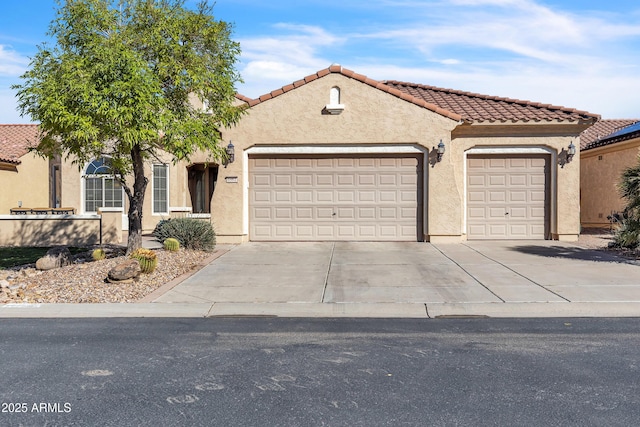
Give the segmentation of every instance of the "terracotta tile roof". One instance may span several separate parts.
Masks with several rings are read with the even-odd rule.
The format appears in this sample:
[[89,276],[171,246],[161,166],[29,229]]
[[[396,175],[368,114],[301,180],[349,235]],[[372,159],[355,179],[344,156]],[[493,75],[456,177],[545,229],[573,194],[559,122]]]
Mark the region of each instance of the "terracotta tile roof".
[[617,131],[640,121],[639,119],[606,119],[599,121],[581,133],[580,138],[580,146],[581,150],[586,150],[600,146],[609,144],[617,141],[606,140],[608,136]]
[[533,121],[537,122],[542,121],[594,121],[600,118],[599,115],[560,106],[556,106],[515,99],[484,95],[473,93],[418,84],[394,81],[385,81],[384,83],[414,97],[439,106],[444,109],[455,112],[461,115],[466,122],[494,122],[521,121],[526,122]]
[[339,65],[332,65],[330,67],[255,99],[251,99],[237,94],[237,98],[247,103],[251,107],[278,96],[317,79],[333,73],[338,73],[364,83],[402,99],[457,121],[479,122],[490,121],[595,121],[601,117],[598,115],[569,108],[512,99],[496,97],[396,81],[378,81],[344,68]]
[[18,159],[29,152],[29,147],[33,145],[37,139],[39,132],[38,125],[32,124],[15,124],[13,125],[5,124],[0,126],[0,162],[8,163],[17,165],[22,162]]

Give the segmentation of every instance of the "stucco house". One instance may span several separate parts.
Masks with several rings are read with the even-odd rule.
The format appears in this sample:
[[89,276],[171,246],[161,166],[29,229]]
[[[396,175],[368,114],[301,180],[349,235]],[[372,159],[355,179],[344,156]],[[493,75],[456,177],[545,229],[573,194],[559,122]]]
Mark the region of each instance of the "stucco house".
[[458,242],[467,239],[547,239],[576,240],[580,230],[579,205],[580,156],[568,155],[579,142],[579,134],[599,119],[598,115],[567,108],[394,81],[378,81],[334,65],[256,99],[240,98],[250,110],[237,127],[223,130],[223,137],[235,146],[235,162],[219,169],[211,206],[212,220],[222,241],[234,242],[269,240],[396,240]]
[[638,163],[640,152],[640,119],[620,119],[618,120],[601,120],[592,127],[583,132],[580,139],[581,143],[581,220],[583,228],[602,227],[607,227],[611,225],[609,218],[614,214],[624,211],[625,201],[620,197],[617,187],[622,173],[625,169]]
[[20,124],[2,124],[0,128],[0,215],[9,214],[11,209],[20,207],[29,208],[43,208],[56,206],[56,189],[59,190],[60,180],[60,169],[59,162],[44,159],[29,151],[30,147],[37,141],[38,133],[38,125]]
[[[599,119],[599,115],[568,108],[395,81],[378,81],[334,65],[253,100],[238,94],[237,102],[248,110],[236,127],[220,130],[224,143],[235,156],[227,165],[215,164],[205,152],[194,155],[191,163],[172,163],[169,155],[145,165],[150,181],[143,214],[143,228],[150,232],[160,219],[187,214],[210,219],[221,243],[239,243],[249,241],[303,241],[338,240],[458,242],[468,239],[577,239],[580,231],[580,158],[573,155],[581,133]],[[82,166],[62,162],[61,205],[77,207],[79,214],[108,210],[127,212],[123,192],[110,175],[106,160],[97,159]]]

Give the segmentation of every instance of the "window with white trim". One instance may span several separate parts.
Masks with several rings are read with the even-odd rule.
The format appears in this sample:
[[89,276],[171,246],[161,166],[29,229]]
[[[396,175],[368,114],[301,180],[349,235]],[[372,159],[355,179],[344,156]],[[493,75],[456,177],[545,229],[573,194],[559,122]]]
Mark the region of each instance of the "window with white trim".
[[115,179],[107,158],[101,158],[92,161],[85,169],[84,180],[84,211],[87,213],[96,213],[100,207],[117,207],[121,208],[124,206],[123,199],[124,196],[121,184]]
[[164,164],[154,164],[152,174],[153,175],[152,182],[152,198],[153,214],[168,214],[169,210],[169,196],[168,173],[168,165]]

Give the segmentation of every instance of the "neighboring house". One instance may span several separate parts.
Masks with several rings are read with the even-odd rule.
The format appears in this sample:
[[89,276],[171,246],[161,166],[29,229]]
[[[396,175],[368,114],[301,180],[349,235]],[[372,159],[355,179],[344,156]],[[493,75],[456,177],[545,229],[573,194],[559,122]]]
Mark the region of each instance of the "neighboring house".
[[638,163],[640,152],[640,122],[637,118],[626,120],[601,120],[581,134],[581,222],[583,228],[596,227],[606,227],[611,225],[610,219],[612,215],[624,211],[625,201],[620,197],[617,187],[622,173],[625,169]]
[[55,207],[56,198],[59,193],[59,185],[60,171],[58,163],[44,159],[29,151],[30,147],[37,142],[38,134],[38,125],[23,124],[9,125],[0,125],[0,215],[10,214],[10,209],[19,207],[30,208],[38,208]]
[[[236,127],[221,130],[224,144],[233,144],[235,160],[225,166],[210,162],[206,153],[195,154],[191,163],[172,163],[169,156],[146,164],[149,181],[143,215],[143,229],[150,232],[159,220],[180,214],[189,208],[199,217],[210,218],[221,243],[280,240],[301,241],[341,240],[458,242],[467,239],[547,239],[576,240],[580,230],[579,205],[580,157],[571,160],[567,155],[571,143],[579,144],[579,134],[598,120],[598,115],[567,108],[400,82],[373,80],[337,65],[332,66],[256,99],[236,97],[248,110]],[[97,159],[81,166],[62,163],[62,205],[78,207],[78,213],[92,213],[104,206],[126,213],[126,202],[122,191],[110,175],[107,161]]]

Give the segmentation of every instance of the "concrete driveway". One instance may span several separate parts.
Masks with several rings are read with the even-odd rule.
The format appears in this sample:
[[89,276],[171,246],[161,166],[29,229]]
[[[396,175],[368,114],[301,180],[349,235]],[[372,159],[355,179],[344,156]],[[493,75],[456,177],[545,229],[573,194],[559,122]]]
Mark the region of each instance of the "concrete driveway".
[[554,241],[491,241],[441,245],[427,243],[335,242],[291,243],[249,243],[233,247],[210,264],[154,301],[169,303],[349,303],[372,304],[400,303],[429,305],[448,304],[605,302],[640,302],[640,265],[609,253],[585,249],[572,244]]

